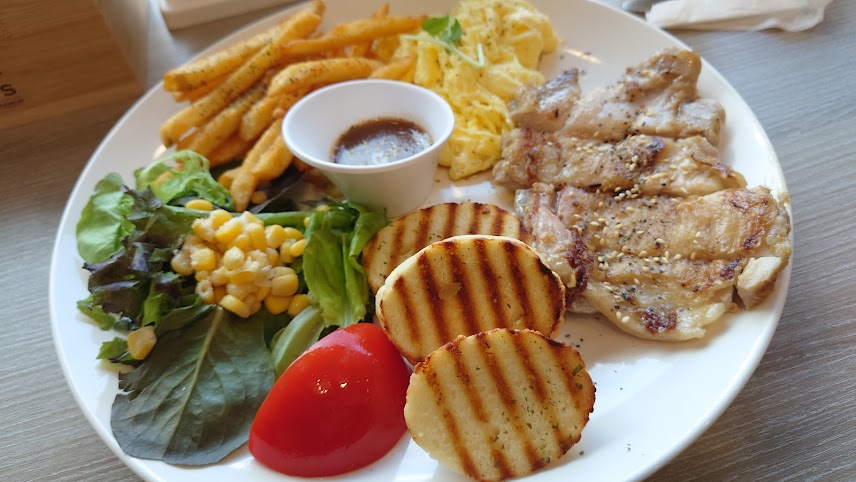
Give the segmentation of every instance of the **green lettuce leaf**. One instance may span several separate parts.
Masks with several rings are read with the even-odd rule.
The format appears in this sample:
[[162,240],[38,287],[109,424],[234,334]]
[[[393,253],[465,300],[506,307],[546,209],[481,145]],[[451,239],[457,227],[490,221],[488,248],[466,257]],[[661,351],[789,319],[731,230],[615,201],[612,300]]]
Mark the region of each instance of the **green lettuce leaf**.
[[151,189],[154,193],[163,203],[168,204],[175,200],[186,197],[205,199],[218,206],[228,209],[232,209],[232,202],[227,189],[217,181],[210,173],[208,159],[192,151],[182,150],[155,162],[149,166],[135,171],[136,190]]
[[133,228],[133,224],[126,219],[126,215],[131,211],[133,204],[132,199],[124,193],[122,179],[117,173],[111,173],[97,183],[93,194],[82,211],[80,219],[76,226],[77,249],[82,259],[89,263],[96,263],[106,260],[121,247],[121,241]]
[[128,353],[128,345],[126,339],[115,337],[112,341],[103,342],[100,348],[98,356],[95,358],[113,361],[126,357]]
[[129,455],[140,458],[161,460],[170,464],[203,465],[217,462],[245,443],[255,414],[274,382],[274,371],[270,353],[265,346],[262,320],[250,318],[243,320],[219,307],[182,329],[173,330],[161,335],[145,362],[131,372],[120,376],[120,393],[112,404],[111,427],[118,444]]
[[336,326],[345,327],[363,320],[367,313],[366,306],[370,300],[370,294],[365,273],[360,263],[359,257],[368,240],[387,223],[382,214],[368,210],[359,204],[346,201],[342,203],[333,203],[329,211],[318,211],[312,214],[305,233],[306,243],[303,259],[303,272],[310,294],[318,300],[326,326]]

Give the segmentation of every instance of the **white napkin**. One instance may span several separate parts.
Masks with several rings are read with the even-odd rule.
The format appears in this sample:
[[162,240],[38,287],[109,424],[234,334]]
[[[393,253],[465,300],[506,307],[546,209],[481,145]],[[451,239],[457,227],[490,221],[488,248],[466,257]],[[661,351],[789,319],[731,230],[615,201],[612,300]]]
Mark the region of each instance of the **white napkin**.
[[656,3],[646,15],[646,19],[649,23],[664,28],[682,28],[704,30],[758,30],[777,28],[788,31],[797,31],[809,29],[822,21],[825,8],[833,0],[669,0]]

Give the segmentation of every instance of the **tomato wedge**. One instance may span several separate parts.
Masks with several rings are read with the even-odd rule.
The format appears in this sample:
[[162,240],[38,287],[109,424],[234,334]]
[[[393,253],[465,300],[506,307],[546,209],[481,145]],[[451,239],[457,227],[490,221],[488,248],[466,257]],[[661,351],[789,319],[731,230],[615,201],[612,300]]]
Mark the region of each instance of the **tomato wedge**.
[[406,430],[403,412],[410,371],[400,354],[380,327],[367,323],[358,323],[327,335],[294,361],[277,381],[258,411],[252,425],[249,440],[249,450],[258,461],[275,470],[293,476],[314,477],[340,474],[363,467],[382,457],[399,441]]

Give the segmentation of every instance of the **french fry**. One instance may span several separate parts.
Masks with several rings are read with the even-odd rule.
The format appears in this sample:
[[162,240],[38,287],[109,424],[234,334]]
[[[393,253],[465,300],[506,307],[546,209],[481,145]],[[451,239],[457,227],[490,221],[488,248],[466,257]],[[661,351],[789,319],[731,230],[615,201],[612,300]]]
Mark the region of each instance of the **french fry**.
[[[344,47],[344,56],[351,57],[366,57],[371,47],[372,43],[373,42],[369,41]],[[389,3],[384,3],[373,15],[374,18],[383,18],[388,16],[389,8]],[[331,33],[336,33],[336,29],[335,26]]]
[[194,136],[193,140],[189,143],[188,148],[204,156],[208,156],[216,147],[238,130],[242,118],[255,102],[263,97],[265,92],[265,85],[258,84],[246,92],[218,114],[202,127],[198,135]]
[[225,170],[218,178],[218,182],[226,188],[230,189],[232,184],[237,176],[241,169],[240,166]]
[[226,164],[235,160],[243,158],[252,146],[254,139],[248,141],[240,138],[240,136],[235,133],[219,145],[207,156],[211,167],[215,167]]
[[283,25],[278,25],[270,29],[225,50],[217,52],[166,72],[163,79],[165,90],[172,92],[183,92],[192,91],[211,83],[216,79],[221,77],[225,78],[229,74],[236,70],[246,61],[272,40],[282,29]]
[[283,25],[283,29],[277,37],[263,47],[214,90],[194,103],[174,115],[161,126],[161,136],[164,146],[169,147],[190,128],[199,126],[225,107],[253,85],[270,68],[282,59],[279,46],[292,40],[304,37],[313,31],[322,19],[313,11],[315,7],[309,6],[289,18]]
[[242,138],[249,140],[258,138],[265,129],[275,120],[282,117],[286,111],[306,94],[309,90],[299,90],[301,91],[291,92],[278,96],[267,96],[256,103],[242,118],[239,133]]
[[278,103],[278,98],[273,96],[265,96],[254,103],[251,107],[244,115],[241,120],[238,132],[241,138],[247,140],[255,139],[269,126],[273,119],[273,113]]
[[194,130],[177,141],[176,150],[181,150],[188,149],[189,146],[200,133],[200,130]]
[[273,119],[278,119],[284,117],[285,113],[298,101],[307,94],[310,90],[299,90],[301,91],[294,92],[281,96],[278,104],[276,108],[273,112]]
[[369,78],[378,79],[402,80],[413,67],[415,63],[415,59],[411,57],[402,57],[402,58],[394,60],[387,64],[381,66],[376,69],[370,74]]
[[[194,90],[210,83],[219,77],[224,77],[236,70],[260,50],[280,36],[284,29],[291,28],[287,19],[273,27],[235,45],[168,71],[164,76],[164,89],[171,92],[186,92]],[[325,6],[322,1],[318,0],[308,6],[306,11],[313,13],[319,17],[323,16]]]
[[315,85],[324,85],[349,80],[368,77],[374,70],[382,65],[379,61],[362,58],[348,58],[344,57],[303,62],[290,65],[278,73],[273,79],[268,89],[268,96],[274,96],[305,89]]
[[253,175],[261,181],[267,181],[272,180],[282,175],[289,166],[294,158],[293,154],[288,150],[283,140],[282,136],[277,136],[267,150],[262,155],[257,164],[254,165],[251,170]]
[[384,62],[389,62],[400,45],[400,36],[386,36],[388,37],[379,38],[371,43],[372,45],[366,57],[377,59]]
[[276,138],[280,136],[280,131],[282,123],[281,119],[272,123],[253,146],[247,154],[242,163],[240,169],[231,183],[229,190],[237,212],[244,211],[248,207],[251,195],[259,185],[260,179],[253,174],[253,168],[260,160],[262,156],[271,146],[274,142]]
[[193,102],[207,95],[223,82],[227,77],[227,75],[223,75],[199,86],[188,90],[175,91],[172,93],[173,97],[176,102]]
[[342,24],[336,27],[336,34],[332,33],[313,39],[301,39],[292,41],[286,44],[279,45],[278,48],[284,57],[295,57],[316,54],[358,43],[372,41],[378,38],[413,32],[420,28],[423,18],[419,17],[388,16],[383,18],[365,18]]

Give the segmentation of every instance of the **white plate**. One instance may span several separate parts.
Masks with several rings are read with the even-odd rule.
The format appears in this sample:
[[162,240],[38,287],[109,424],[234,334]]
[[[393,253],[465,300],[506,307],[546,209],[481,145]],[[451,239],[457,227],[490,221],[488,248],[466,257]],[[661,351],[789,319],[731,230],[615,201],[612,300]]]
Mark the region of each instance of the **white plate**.
[[[762,356],[775,329],[785,300],[790,274],[788,266],[769,301],[752,311],[729,315],[711,327],[705,339],[678,345],[638,340],[613,328],[608,322],[591,319],[573,319],[567,322],[560,340],[578,345],[598,389],[595,410],[581,440],[565,457],[526,480],[639,480],[654,472],[691,443],[723,412],[750,376]],[[117,390],[116,371],[94,359],[100,344],[114,335],[97,329],[75,310],[75,301],[86,297],[86,276],[75,248],[74,230],[81,211],[97,181],[113,170],[129,181],[133,168],[144,166],[164,152],[158,137],[159,124],[180,107],[158,85],[138,102],[113,128],[86,166],[71,195],[58,232],[51,269],[50,306],[56,348],[68,382],[85,415],[108,446],[142,478],[153,481],[211,482],[243,480],[282,481],[289,479],[257,464],[244,447],[221,463],[203,468],[186,468],[128,457],[119,448],[110,431],[110,407]],[[584,88],[615,80],[627,66],[634,65],[663,47],[684,46],[679,41],[631,16],[605,6],[580,0],[534,1],[548,15],[564,40],[562,51],[545,59],[542,68],[549,76],[564,66],[578,66],[585,71]],[[720,147],[723,159],[744,174],[750,186],[762,184],[785,193],[785,181],[774,151],[759,122],[734,89],[709,64],[704,64],[699,86],[702,95],[720,101],[728,113]],[[367,468],[346,475],[341,479],[370,481],[467,480],[440,467],[406,436],[389,455]],[[509,196],[496,192],[482,177],[452,188],[443,180],[429,202],[470,199],[506,203]],[[324,28],[335,22],[370,15],[381,0],[355,2],[329,0]],[[452,1],[394,0],[393,13],[446,13]],[[216,49],[273,23],[273,17],[237,33],[212,47]]]

